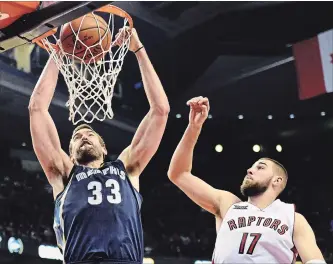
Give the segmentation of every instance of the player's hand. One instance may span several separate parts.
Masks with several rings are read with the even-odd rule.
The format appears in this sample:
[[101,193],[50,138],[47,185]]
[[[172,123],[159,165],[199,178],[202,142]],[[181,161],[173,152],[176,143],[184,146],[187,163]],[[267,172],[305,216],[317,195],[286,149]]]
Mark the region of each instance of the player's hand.
[[187,101],[187,105],[191,106],[190,107],[189,120],[189,124],[194,126],[201,127],[205,121],[207,119],[210,108],[209,102],[208,98],[200,96],[199,97],[195,97]]
[[125,28],[119,30],[115,37],[115,45],[121,46],[123,43],[123,42],[127,40],[130,34],[130,41],[129,50],[133,52],[135,51],[142,46],[142,44],[138,36],[137,32],[135,28],[131,28],[133,29],[131,31],[129,27],[125,27]]

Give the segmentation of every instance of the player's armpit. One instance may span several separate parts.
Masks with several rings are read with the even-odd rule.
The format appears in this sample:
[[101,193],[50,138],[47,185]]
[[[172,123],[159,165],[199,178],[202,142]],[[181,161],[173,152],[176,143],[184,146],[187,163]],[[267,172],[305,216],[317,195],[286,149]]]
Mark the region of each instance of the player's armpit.
[[193,201],[201,207],[211,213],[218,217],[223,218],[226,211],[231,205],[240,201],[238,197],[229,192],[221,190],[216,189],[199,178],[193,175],[189,172],[185,172],[180,175],[174,175],[169,171],[168,175],[170,180],[176,185]]
[[304,216],[298,213],[295,213],[295,218],[294,229],[293,240],[296,248],[302,260],[302,263],[306,263],[311,260],[322,260],[324,261],[323,255],[318,247],[314,233],[311,227],[307,221],[304,217]]
[[73,167],[73,164],[68,155],[62,150],[58,134],[54,123],[50,115],[47,110],[42,110],[37,108],[29,107],[30,121],[30,128],[32,139],[33,147],[37,157],[47,177],[50,184],[54,187],[58,188],[59,183],[59,179],[62,180],[62,177],[68,176],[70,172]]

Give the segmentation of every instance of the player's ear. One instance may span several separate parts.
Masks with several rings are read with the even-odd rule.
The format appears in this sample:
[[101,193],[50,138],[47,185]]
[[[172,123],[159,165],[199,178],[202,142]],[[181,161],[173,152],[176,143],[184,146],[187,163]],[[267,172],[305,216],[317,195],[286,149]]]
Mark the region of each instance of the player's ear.
[[102,145],[102,150],[105,157],[107,154],[107,150],[105,145]]
[[274,185],[279,185],[283,183],[283,177],[281,176],[276,176],[273,182]]
[[75,164],[76,164],[74,157],[71,155],[70,154],[70,159],[74,165]]
[[70,141],[69,152],[69,156],[71,161],[75,164],[75,160],[73,156],[72,149],[72,144]]

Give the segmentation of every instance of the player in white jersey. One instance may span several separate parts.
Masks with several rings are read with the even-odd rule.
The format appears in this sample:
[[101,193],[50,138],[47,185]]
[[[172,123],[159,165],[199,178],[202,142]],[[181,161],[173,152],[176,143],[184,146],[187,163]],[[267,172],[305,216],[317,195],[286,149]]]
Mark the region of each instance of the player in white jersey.
[[284,167],[276,161],[268,158],[263,158],[254,163],[248,170],[241,187],[242,194],[248,198],[247,202],[243,202],[235,195],[227,191],[215,189],[191,173],[192,166],[193,152],[204,122],[207,118],[209,110],[209,100],[200,96],[192,99],[187,102],[190,107],[189,124],[172,158],[168,173],[170,180],[182,190],[187,196],[204,209],[215,215],[216,221],[217,236],[213,258],[213,264],[230,263],[236,264],[245,263],[279,263],[283,264],[294,263],[297,252],[305,264],[321,264],[325,263],[323,256],[317,245],[314,233],[306,219],[300,214],[295,212],[294,205],[282,202],[277,198],[286,186],[288,175]]

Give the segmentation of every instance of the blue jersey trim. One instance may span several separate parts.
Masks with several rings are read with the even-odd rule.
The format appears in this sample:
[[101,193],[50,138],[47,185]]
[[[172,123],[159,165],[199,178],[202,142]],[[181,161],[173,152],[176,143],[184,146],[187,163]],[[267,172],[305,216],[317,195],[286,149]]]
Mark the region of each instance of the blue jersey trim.
[[54,204],[64,192],[68,185],[71,179],[74,174],[75,171],[78,166],[77,165],[73,165],[73,168],[72,168],[68,177],[68,182],[66,186],[64,186],[64,188],[56,197],[54,201]]

